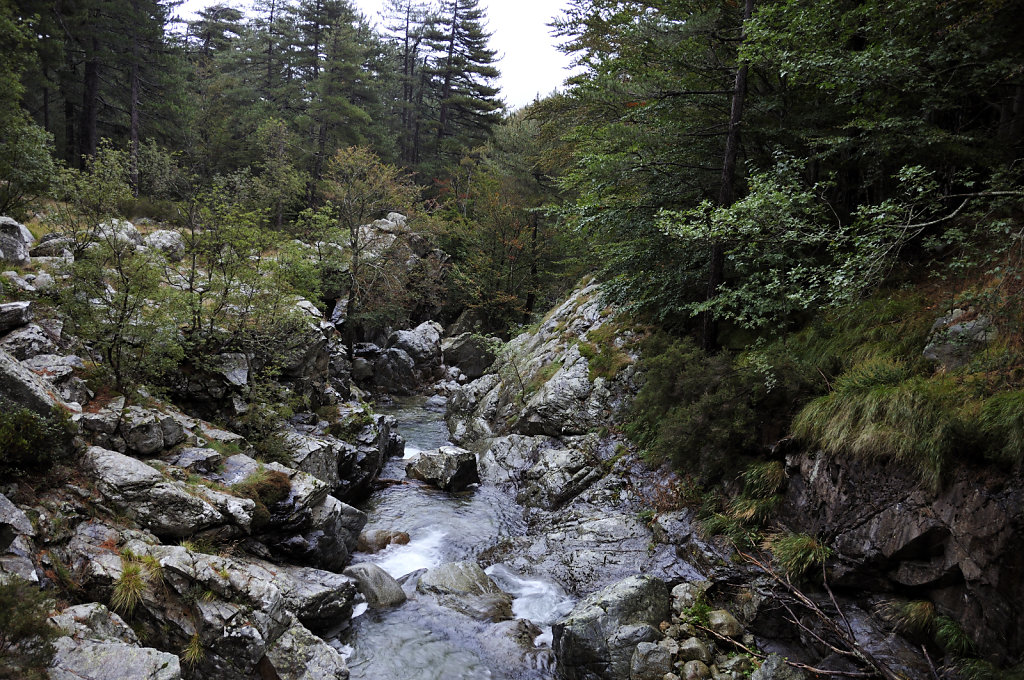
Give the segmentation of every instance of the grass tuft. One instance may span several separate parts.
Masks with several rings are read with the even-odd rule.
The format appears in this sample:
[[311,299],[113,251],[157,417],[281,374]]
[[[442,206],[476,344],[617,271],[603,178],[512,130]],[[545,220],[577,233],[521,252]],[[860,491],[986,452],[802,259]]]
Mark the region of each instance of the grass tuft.
[[200,663],[205,657],[205,651],[198,632],[196,632],[191,637],[187,645],[182,649],[181,656],[182,661],[189,666],[193,667]]
[[790,580],[798,580],[808,576],[812,569],[820,569],[825,562],[832,554],[832,550],[826,545],[814,537],[804,534],[783,533],[768,536],[761,545],[771,552],[775,561]]
[[110,604],[112,608],[129,616],[141,600],[146,586],[146,581],[142,573],[142,565],[136,562],[122,560],[122,573],[115,582]]

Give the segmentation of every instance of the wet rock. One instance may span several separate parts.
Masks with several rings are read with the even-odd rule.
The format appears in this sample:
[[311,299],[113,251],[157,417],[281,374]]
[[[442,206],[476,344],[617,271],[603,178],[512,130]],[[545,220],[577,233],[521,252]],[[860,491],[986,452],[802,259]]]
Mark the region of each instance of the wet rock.
[[476,456],[472,451],[450,446],[443,446],[436,450],[423,452],[407,465],[406,471],[409,476],[426,482],[443,490],[451,492],[461,491],[470,485],[480,481],[477,469]]
[[170,261],[175,262],[182,260],[185,254],[186,247],[183,237],[179,232],[172,230],[156,230],[144,237],[144,243],[150,248],[159,251]]
[[388,338],[386,348],[401,350],[412,359],[418,381],[423,382],[439,377],[438,370],[442,364],[442,357],[441,336],[443,329],[437,322],[427,321],[410,330],[401,330],[393,332]]
[[373,554],[385,549],[391,544],[404,545],[408,544],[410,540],[409,534],[405,532],[390,530],[371,530],[362,532],[359,536],[357,548],[360,552],[364,552]]
[[274,581],[284,597],[287,608],[294,613],[303,625],[314,631],[328,631],[336,628],[350,617],[357,589],[357,583],[347,576],[323,570],[303,567],[276,565],[260,562],[254,562],[274,575]]
[[0,335],[4,335],[12,331],[27,325],[31,322],[34,316],[33,308],[33,303],[29,301],[18,301],[8,303],[0,304]]
[[1017,510],[1024,505],[1024,485],[1018,475],[1009,475],[994,469],[954,468],[941,488],[934,492],[922,487],[912,472],[894,463],[864,463],[806,453],[788,458],[789,483],[782,520],[795,531],[815,535],[831,535],[835,560],[829,564],[834,585],[881,592],[914,590],[915,596],[932,601],[945,614],[958,622],[986,655],[1005,663],[1024,652],[1024,612],[1008,603],[1019,601],[1019,574],[1024,565],[1024,518]]
[[347,680],[350,676],[349,671],[341,654],[321,639],[299,624],[295,624],[278,637],[267,649],[264,657],[260,662],[259,667],[263,677],[272,677],[278,680]]
[[696,660],[700,660],[706,664],[710,664],[712,660],[711,654],[706,644],[696,637],[690,637],[679,644],[678,655],[680,659],[685,661]]
[[496,659],[500,667],[513,668],[528,668],[545,669],[554,667],[554,660],[550,650],[536,645],[535,641],[542,632],[540,628],[528,620],[519,619],[498,622],[489,626],[478,638],[490,658]]
[[751,676],[751,680],[806,680],[806,675],[800,670],[789,666],[782,657],[776,654],[773,654],[768,656],[758,669],[754,671]]
[[512,618],[511,606],[512,597],[500,589],[475,562],[447,563],[428,571],[420,578],[417,588],[420,592],[436,595],[440,603],[475,618],[496,622]]
[[519,503],[528,507],[538,507],[548,510],[555,510],[601,478],[605,473],[597,459],[587,449],[586,444],[581,442],[581,448],[550,448],[543,450],[534,466],[523,472],[520,484],[521,490],[517,497]]
[[703,662],[698,660],[695,660],[686,662],[681,670],[681,676],[682,680],[706,680],[712,677],[711,671],[707,665]]
[[570,680],[589,678],[616,680],[628,677],[634,650],[639,643],[656,641],[661,636],[656,627],[669,616],[669,593],[665,583],[658,579],[642,576],[633,576],[591,595],[579,603],[567,617],[555,624],[553,631],[553,646],[558,662],[559,671]]
[[494,362],[497,356],[496,348],[501,345],[500,339],[486,337],[471,333],[464,333],[457,336],[445,339],[442,343],[443,360],[446,365],[458,367],[468,379],[474,380],[485,374],[487,370]]
[[670,673],[673,667],[671,654],[661,645],[649,642],[642,642],[637,645],[632,657],[629,676],[630,680],[661,680],[666,673]]
[[698,581],[686,582],[677,585],[671,590],[673,611],[678,615],[697,604],[712,585],[711,581],[703,580]]
[[714,610],[708,613],[709,628],[721,635],[728,637],[738,637],[742,635],[744,630],[742,624],[729,612],[725,610]]
[[375,386],[389,393],[396,394],[410,394],[420,381],[416,371],[416,364],[407,352],[398,348],[391,348],[384,351],[375,361],[373,373]]
[[356,580],[359,584],[359,588],[371,608],[385,608],[394,606],[404,603],[407,597],[401,586],[396,580],[380,567],[371,563],[359,563],[346,568],[343,573],[347,576]]

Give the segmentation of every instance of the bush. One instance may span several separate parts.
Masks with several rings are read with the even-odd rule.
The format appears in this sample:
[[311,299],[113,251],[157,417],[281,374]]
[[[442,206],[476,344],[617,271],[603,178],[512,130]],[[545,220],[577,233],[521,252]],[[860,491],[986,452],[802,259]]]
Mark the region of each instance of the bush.
[[692,474],[703,482],[713,481],[735,471],[744,455],[752,452],[757,442],[757,419],[752,405],[754,394],[760,383],[750,371],[736,365],[728,354],[708,355],[687,339],[673,341],[657,334],[644,343],[641,368],[645,379],[628,416],[626,432],[654,462],[670,462],[679,470]]
[[231,486],[231,491],[242,497],[249,498],[255,502],[256,506],[253,517],[253,526],[258,527],[266,526],[270,519],[269,507],[287,498],[291,490],[291,482],[287,475],[279,471],[269,470],[261,466],[257,471],[249,475],[245,480]]
[[41,680],[48,677],[47,668],[53,653],[52,640],[59,636],[59,631],[46,621],[53,604],[49,597],[37,587],[20,578],[12,577],[8,581],[0,583],[0,678],[15,680]]
[[32,411],[0,398],[0,474],[17,474],[46,467],[68,456],[72,450],[72,441],[75,429],[68,413],[56,407],[49,417],[43,417]]

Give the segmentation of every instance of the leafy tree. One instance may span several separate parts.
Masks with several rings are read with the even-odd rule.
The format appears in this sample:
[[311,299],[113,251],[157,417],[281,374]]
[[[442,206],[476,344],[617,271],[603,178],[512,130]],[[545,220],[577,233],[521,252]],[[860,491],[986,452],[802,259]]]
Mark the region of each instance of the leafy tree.
[[382,162],[371,150],[361,147],[351,147],[336,152],[326,170],[324,193],[333,208],[339,226],[347,238],[346,243],[349,259],[348,293],[345,312],[345,336],[350,358],[352,355],[357,325],[370,319],[373,311],[366,303],[366,299],[378,289],[397,293],[401,287],[395,264],[374,256],[381,254],[387,248],[378,242],[379,235],[366,225],[392,212],[408,213],[417,194],[418,190],[405,173],[396,167]]

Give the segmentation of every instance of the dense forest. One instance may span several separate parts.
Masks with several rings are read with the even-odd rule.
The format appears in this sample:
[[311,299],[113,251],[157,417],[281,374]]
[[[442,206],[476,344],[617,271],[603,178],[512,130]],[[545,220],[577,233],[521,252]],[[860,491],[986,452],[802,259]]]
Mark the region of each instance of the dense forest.
[[[0,0],[0,214],[20,219],[37,235],[59,233],[75,256],[73,282],[51,299],[77,335],[90,341],[119,389],[143,385],[157,394],[178,370],[218,351],[275,347],[295,331],[280,314],[285,295],[299,294],[341,320],[351,359],[354,344],[431,319],[507,339],[533,324],[585,276],[602,281],[606,301],[628,311],[645,378],[623,430],[652,464],[667,464],[697,488],[706,526],[751,546],[777,506],[781,448],[794,441],[860,460],[897,460],[928,490],[939,490],[955,469],[993,469],[1019,475],[1024,448],[1024,2],[1009,0],[573,0],[551,29],[579,69],[562,90],[512,112],[501,100],[497,54],[480,0],[390,0],[378,26],[346,0],[257,0],[245,11],[217,3],[182,21],[177,2],[162,0]],[[98,225],[115,218],[144,219],[184,235],[186,258],[171,268],[110,241],[84,258]],[[363,227],[396,212],[406,216],[413,235],[382,255]],[[590,359],[611,378],[628,362],[607,339],[594,337]],[[930,642],[983,674],[1013,660]],[[247,435],[255,441],[264,412],[252,411]],[[106,296],[115,303],[102,308],[81,302]],[[262,279],[274,290],[253,293]]]

